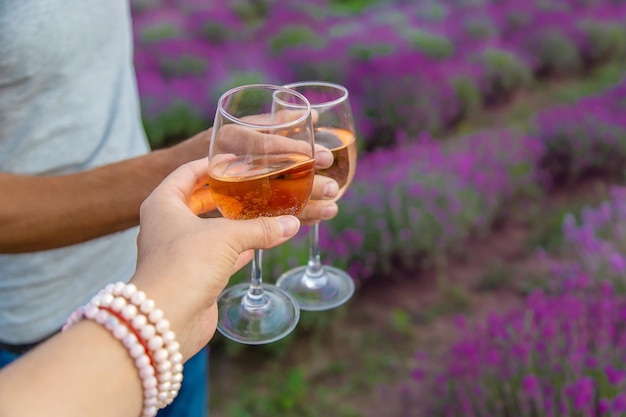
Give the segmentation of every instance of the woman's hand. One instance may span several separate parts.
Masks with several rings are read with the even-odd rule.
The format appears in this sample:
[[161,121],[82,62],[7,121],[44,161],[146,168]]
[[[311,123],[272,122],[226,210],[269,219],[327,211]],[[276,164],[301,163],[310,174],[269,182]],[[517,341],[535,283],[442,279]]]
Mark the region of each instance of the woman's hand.
[[177,336],[184,359],[188,359],[208,342],[216,331],[217,315],[216,299],[228,283],[230,276],[249,261],[255,248],[266,249],[283,243],[297,233],[300,225],[299,220],[292,216],[246,220],[230,220],[223,218],[202,219],[191,206],[202,205],[202,193],[196,192],[207,183],[207,159],[201,159],[183,165],[167,177],[152,193],[141,206],[137,269],[132,281],[150,297],[154,299],[157,306],[163,310]]

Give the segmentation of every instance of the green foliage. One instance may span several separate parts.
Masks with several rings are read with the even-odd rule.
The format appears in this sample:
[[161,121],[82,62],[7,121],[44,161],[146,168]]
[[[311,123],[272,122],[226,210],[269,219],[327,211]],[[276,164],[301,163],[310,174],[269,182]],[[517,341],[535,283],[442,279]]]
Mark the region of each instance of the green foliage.
[[581,213],[584,208],[590,204],[598,204],[608,198],[608,189],[603,183],[599,182],[593,186],[591,190],[586,192],[582,195],[562,201],[557,206],[542,210],[535,213],[529,218],[531,227],[530,236],[528,242],[529,248],[542,248],[552,253],[556,254],[562,250],[564,242],[563,229],[563,224],[566,216],[573,215],[577,222],[581,222]]
[[521,29],[522,27],[526,25],[531,21],[531,17],[528,12],[523,11],[519,10],[516,10],[509,13],[506,18],[507,22],[506,26],[508,30],[512,31],[516,31]]
[[529,248],[535,248],[540,247],[550,251],[557,251],[561,249],[564,242],[562,230],[562,225],[565,218],[571,211],[571,208],[563,207],[554,211],[538,213],[532,220],[532,230],[529,242]]
[[432,34],[422,30],[414,29],[410,29],[405,31],[404,35],[408,40],[411,46],[430,57],[438,59],[447,59],[454,55],[454,45],[450,40],[443,36]]
[[218,22],[212,21],[208,21],[203,24],[201,31],[202,35],[206,39],[210,42],[216,44],[221,44],[228,40],[236,37],[238,33],[230,28]]
[[626,66],[624,62],[611,62],[613,63],[596,68],[590,72],[589,76],[576,81],[566,88],[554,92],[552,95],[553,100],[557,102],[574,102],[582,97],[592,95],[605,90],[610,87],[617,84],[623,78],[626,71]]
[[408,20],[408,16],[404,12],[391,9],[392,10],[381,10],[381,13],[376,13],[372,18],[373,23],[384,25],[389,25],[398,28],[404,27],[410,24]]
[[341,13],[350,14],[359,13],[372,6],[379,5],[382,3],[388,3],[391,1],[389,0],[329,0],[329,5],[332,11],[336,13]]
[[340,38],[351,34],[359,30],[361,26],[358,22],[350,21],[343,21],[333,25],[329,29],[329,36],[332,38]]
[[179,33],[179,29],[175,26],[166,22],[147,28],[142,31],[140,35],[141,40],[146,43],[153,43],[157,42],[161,40],[175,38]]
[[466,288],[460,285],[450,285],[443,289],[441,302],[443,305],[442,309],[446,312],[451,313],[467,312],[471,305],[471,300],[468,292]]
[[529,133],[533,131],[533,118],[537,112],[536,104],[532,103],[524,103],[510,110],[512,111],[506,113],[505,118],[505,123],[506,125],[524,132]]
[[308,79],[313,80],[315,79],[332,81],[341,84],[345,84],[346,70],[345,62],[341,62],[340,60],[335,60],[333,61],[326,61],[304,62],[294,63],[293,68],[295,74],[297,74],[296,78],[305,80]]
[[271,6],[271,0],[231,0],[228,5],[237,13],[240,18],[249,25],[252,26],[258,25],[262,23]]
[[579,120],[574,120],[570,123],[564,123],[545,137],[547,155],[543,162],[543,166],[548,170],[558,183],[572,184],[579,180],[589,173],[600,173],[607,177],[617,178],[623,174],[623,162],[626,157],[626,131],[623,127],[615,125],[602,125],[602,121],[593,114],[589,114]]
[[497,35],[497,28],[495,24],[490,20],[486,17],[481,17],[468,20],[465,24],[467,31],[471,38],[478,40],[488,39],[493,37]]
[[381,43],[376,43],[360,44],[356,43],[351,45],[349,49],[349,55],[354,58],[358,60],[367,61],[377,56],[383,56],[392,54],[395,50],[395,46],[387,44]]
[[308,27],[303,25],[292,25],[290,26],[286,26],[277,34],[269,40],[271,49],[273,53],[277,54],[290,47],[305,45],[316,47],[323,47],[323,42],[319,36]]
[[[237,401],[227,409],[226,417],[267,417],[290,416],[317,417],[321,415],[344,417],[361,417],[361,414],[349,405],[339,406],[332,402],[332,397],[337,395],[337,389],[333,390],[311,384],[303,367],[295,367],[289,369],[266,373],[248,379],[245,384],[237,390]],[[345,387],[338,389],[343,391]]]
[[422,19],[432,21],[442,21],[447,16],[447,11],[444,5],[436,1],[432,2],[421,4],[417,11],[417,15]]
[[452,84],[455,94],[462,104],[463,118],[471,117],[476,114],[476,112],[482,108],[483,97],[476,83],[470,78],[462,76],[458,76],[452,80]]
[[471,306],[471,300],[468,291],[463,287],[459,285],[447,285],[441,289],[440,297],[436,303],[421,311],[417,317],[417,321],[422,324],[427,324],[444,315],[463,313],[468,311]]
[[586,52],[587,58],[594,62],[615,59],[622,59],[626,57],[626,26],[609,22],[582,21],[580,25],[582,29],[586,32],[589,43]]
[[476,287],[477,291],[492,291],[504,288],[509,287],[511,283],[513,272],[510,267],[503,262],[498,260],[491,265],[485,273]]
[[168,146],[179,142],[194,135],[199,132],[209,127],[207,120],[192,110],[191,106],[185,103],[179,101],[174,103],[165,111],[153,118],[144,117],[143,122],[148,139],[152,149],[156,149]]
[[489,48],[483,52],[479,58],[486,69],[486,74],[491,86],[491,93],[495,95],[508,95],[520,88],[529,86],[533,80],[532,70],[520,58],[513,53],[504,50],[493,48]]
[[325,311],[319,311],[313,312],[305,311],[301,311],[299,326],[303,332],[313,334],[325,334],[331,326],[345,317],[349,309],[349,304],[345,304],[340,307]]
[[560,11],[569,12],[571,7],[569,4],[556,2],[549,0],[538,0],[535,4],[539,10],[543,10]]
[[536,50],[541,66],[541,70],[547,72],[555,74],[571,73],[580,71],[583,67],[583,62],[581,53],[575,44],[562,33],[555,31],[550,31],[539,38],[532,46]]
[[[380,272],[384,274],[390,272],[397,266],[401,265],[406,268],[419,267],[423,256],[436,247],[434,243],[441,234],[441,226],[436,220],[433,215],[426,210],[416,219],[413,213],[419,213],[420,207],[411,208],[403,186],[398,186],[391,190],[387,204],[387,209],[382,213],[372,213],[372,220],[383,213],[386,217],[380,221],[388,226],[384,228],[370,227],[363,230],[364,236],[363,246],[367,248],[367,252],[378,252],[378,260]],[[368,194],[369,185],[353,183],[352,188],[355,194]],[[354,220],[350,217],[345,218],[341,210],[336,219],[337,224],[349,224]],[[403,227],[407,227],[409,231],[404,234],[412,240],[402,242],[393,236],[398,236]],[[438,179],[428,177],[417,182],[429,188],[437,186],[428,182]],[[363,207],[366,217],[370,218],[368,207]],[[394,259],[393,254],[399,252],[399,259]],[[441,178],[441,183],[445,183],[446,179]],[[380,244],[386,241],[387,245]]]
[[199,75],[203,73],[207,68],[207,64],[205,60],[195,56],[189,55],[184,55],[176,59],[169,58],[160,61],[160,68],[165,78]]
[[524,279],[521,281],[516,283],[515,289],[521,296],[527,296],[537,290],[541,290],[547,293],[551,291],[553,285],[554,279],[550,271],[534,271],[530,270],[525,272]]
[[315,410],[316,404],[311,404],[308,400],[308,394],[314,390],[309,386],[302,368],[295,368],[288,371],[278,379],[275,375],[267,375],[263,378],[265,389],[260,392],[256,390],[241,390],[241,397],[238,402],[229,409],[229,417],[273,417],[279,415],[296,415],[306,417],[316,417]]
[[[251,84],[255,84],[269,82],[266,78],[265,74],[257,71],[233,71],[228,79],[222,82],[212,91],[216,92],[213,94],[216,98],[225,92],[233,88],[244,85]],[[253,102],[249,102],[251,106],[255,106]],[[248,98],[253,99],[253,96]]]
[[133,10],[135,11],[142,12],[148,10],[149,10],[153,7],[154,7],[153,1],[149,0],[133,0],[132,5]]
[[391,325],[394,330],[402,334],[409,335],[409,336],[413,334],[415,330],[410,314],[405,311],[404,309],[394,308],[391,312]]

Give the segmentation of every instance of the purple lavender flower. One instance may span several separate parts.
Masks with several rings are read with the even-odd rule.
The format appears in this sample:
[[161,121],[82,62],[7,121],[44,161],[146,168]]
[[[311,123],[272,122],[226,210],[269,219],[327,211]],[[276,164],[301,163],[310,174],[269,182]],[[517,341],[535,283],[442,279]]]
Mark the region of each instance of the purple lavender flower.
[[586,281],[581,285],[591,285],[592,281],[603,292],[609,282],[620,293],[626,290],[626,219],[626,211],[622,209],[626,203],[626,188],[620,187],[614,187],[610,189],[610,200],[604,202],[596,207],[586,207],[581,210],[581,218],[578,222],[574,215],[570,214],[566,216],[563,225],[563,231],[564,243],[563,247],[564,259],[554,259],[549,256],[544,256],[542,262],[548,265],[554,277],[554,283],[553,287],[568,291],[580,286],[579,280],[585,277]]
[[[622,315],[626,305],[626,299],[611,292],[597,293],[586,288],[584,292],[552,295],[536,291],[530,295],[524,308],[501,313],[459,329],[460,339],[449,347],[438,367],[420,365],[414,389],[403,397],[413,399],[415,406],[427,404],[425,415],[466,415],[469,400],[473,405],[472,414],[478,417],[498,415],[534,415],[539,416],[580,414],[589,417],[602,417],[607,412],[623,412],[626,402],[621,391],[625,374],[620,364],[626,351],[626,346],[614,343],[626,336]],[[519,356],[519,346],[525,346],[529,353]],[[605,338],[604,334],[612,334],[610,339]]]

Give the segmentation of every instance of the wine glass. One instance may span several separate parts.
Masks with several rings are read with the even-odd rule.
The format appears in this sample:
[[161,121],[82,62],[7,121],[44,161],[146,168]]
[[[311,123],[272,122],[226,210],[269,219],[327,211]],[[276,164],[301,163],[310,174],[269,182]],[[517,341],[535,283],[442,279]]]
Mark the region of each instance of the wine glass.
[[[332,166],[323,170],[317,170],[316,174],[333,178],[339,185],[337,200],[342,196],[352,181],[356,169],[357,151],[353,118],[346,87],[334,83],[318,81],[304,81],[283,86],[301,93],[309,100],[311,107],[317,114],[317,119],[314,123],[315,143],[326,147],[332,151],[334,158]],[[354,282],[346,271],[327,265],[322,265],[320,256],[319,235],[319,222],[309,229],[309,259],[307,265],[294,268],[282,274],[275,285],[288,291],[296,298],[302,310],[317,311],[332,309],[345,303],[354,293]]]
[[[223,216],[230,219],[250,219],[262,216],[296,215],[308,203],[315,173],[313,152],[314,148],[311,112],[310,104],[304,96],[294,90],[267,84],[254,84],[233,88],[219,97],[209,152],[209,189],[218,209]],[[289,293],[275,286],[262,282],[262,251],[257,249],[253,254],[251,282],[227,287],[218,298],[218,331],[231,340],[246,344],[264,344],[283,338],[295,328],[300,316],[297,303]]]

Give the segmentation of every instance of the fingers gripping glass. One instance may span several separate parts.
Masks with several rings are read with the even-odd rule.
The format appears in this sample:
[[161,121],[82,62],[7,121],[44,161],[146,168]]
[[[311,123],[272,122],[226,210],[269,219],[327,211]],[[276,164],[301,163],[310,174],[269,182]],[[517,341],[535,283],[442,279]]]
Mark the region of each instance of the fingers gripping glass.
[[[240,220],[251,219],[263,216],[296,215],[307,204],[312,190],[314,174],[313,139],[311,108],[306,98],[296,91],[272,85],[258,84],[238,87],[223,94],[219,99],[209,152],[209,183],[212,196],[221,214],[226,218]],[[299,319],[299,309],[297,303],[289,293],[273,285],[263,283],[261,266],[262,251],[257,249],[254,254],[250,284],[239,284],[225,289],[218,299],[218,331],[228,338],[244,344],[261,344],[273,342],[284,337],[294,329]],[[296,108],[282,106],[283,102],[296,104]]]
[[[315,144],[329,148],[334,156],[334,163],[328,169],[317,170],[316,174],[331,177],[339,184],[339,193],[336,200],[342,196],[351,183],[355,173],[357,156],[354,122],[346,88],[340,85],[326,82],[308,81],[283,86],[302,93],[309,101],[313,110],[317,115],[317,119],[314,123]],[[309,260],[307,266],[301,266],[286,272],[279,277],[276,285],[291,293],[297,300],[302,310],[317,311],[332,309],[343,304],[353,296],[355,286],[352,278],[343,270],[321,263],[319,240],[319,223],[310,228]]]

